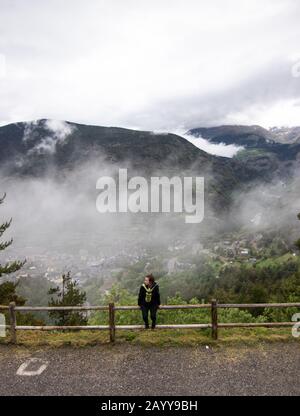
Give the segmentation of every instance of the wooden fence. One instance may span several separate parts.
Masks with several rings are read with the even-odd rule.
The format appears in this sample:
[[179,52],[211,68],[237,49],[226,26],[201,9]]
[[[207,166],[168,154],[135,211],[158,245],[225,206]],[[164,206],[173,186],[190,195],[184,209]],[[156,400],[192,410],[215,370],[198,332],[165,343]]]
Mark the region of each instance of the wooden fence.
[[[13,302],[6,306],[0,306],[0,310],[7,311],[9,315],[9,324],[5,328],[10,329],[11,343],[17,343],[17,331],[22,330],[35,330],[42,331],[65,330],[105,330],[109,331],[111,343],[115,341],[115,336],[116,330],[133,330],[142,329],[144,325],[115,325],[115,311],[139,310],[139,306],[118,306],[112,303],[106,306],[78,306],[56,307],[40,307],[18,306]],[[211,329],[211,336],[213,340],[218,340],[218,328],[224,328],[279,327],[288,327],[293,326],[296,322],[266,322],[244,323],[223,323],[218,321],[218,309],[233,308],[243,309],[256,308],[288,308],[293,307],[300,308],[300,303],[268,303],[246,304],[221,304],[212,299],[211,303],[205,304],[167,305],[160,305],[160,310],[189,309],[210,309],[211,319],[209,323],[201,324],[176,324],[156,325],[156,329]],[[108,311],[109,325],[83,326],[55,326],[51,325],[41,326],[17,326],[16,312],[34,312],[37,311],[78,311],[82,312],[91,311]]]

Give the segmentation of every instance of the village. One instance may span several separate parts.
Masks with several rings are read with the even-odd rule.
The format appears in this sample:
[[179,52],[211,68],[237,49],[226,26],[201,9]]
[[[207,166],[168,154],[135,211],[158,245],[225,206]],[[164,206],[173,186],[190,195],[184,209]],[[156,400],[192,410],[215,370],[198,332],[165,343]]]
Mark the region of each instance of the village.
[[164,250],[153,247],[142,247],[138,244],[112,248],[108,251],[100,248],[98,253],[94,250],[80,249],[74,252],[65,253],[59,250],[51,250],[37,253],[35,247],[28,247],[24,250],[14,250],[4,261],[11,261],[17,258],[22,258],[21,253],[25,251],[28,255],[25,264],[20,271],[12,274],[11,278],[18,280],[24,278],[44,278],[56,285],[61,284],[61,278],[62,274],[70,271],[73,278],[82,286],[88,285],[90,281],[96,280],[101,286],[103,291],[109,290],[117,275],[123,271],[140,262],[144,264],[144,273],[151,272],[153,265],[159,262],[163,272],[169,275],[195,269],[197,261],[202,257],[225,264],[230,264],[234,262],[255,263],[264,257],[267,245],[274,255],[285,253],[289,251],[293,252],[293,248],[282,238],[277,236],[273,240],[260,233],[254,233],[238,237],[234,234],[225,235],[219,240],[212,240],[204,242],[196,241],[186,241],[182,239],[177,239]]

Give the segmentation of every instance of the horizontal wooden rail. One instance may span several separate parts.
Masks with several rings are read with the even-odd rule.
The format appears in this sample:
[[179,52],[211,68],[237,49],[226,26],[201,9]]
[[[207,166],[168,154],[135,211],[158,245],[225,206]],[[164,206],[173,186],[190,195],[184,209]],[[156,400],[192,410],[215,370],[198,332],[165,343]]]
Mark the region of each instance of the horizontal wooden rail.
[[[9,325],[6,325],[6,329],[10,329],[12,343],[16,343],[16,335],[18,330],[60,331],[71,330],[109,330],[110,336],[110,341],[114,343],[116,330],[141,330],[145,325],[116,325],[115,320],[115,315],[116,311],[136,310],[140,310],[140,307],[136,305],[132,306],[128,305],[115,305],[113,302],[108,305],[96,306],[40,306],[36,307],[28,306],[16,306],[14,302],[10,302],[9,306],[4,305],[0,305],[0,310],[5,310],[9,312]],[[218,339],[218,328],[248,328],[265,327],[269,328],[276,327],[292,327],[296,322],[264,322],[226,323],[218,322],[218,309],[227,308],[293,308],[300,308],[300,303],[264,303],[242,304],[218,304],[216,300],[212,300],[212,302],[207,304],[162,305],[160,306],[159,310],[173,310],[206,309],[210,309],[211,321],[207,323],[183,324],[168,324],[156,325],[156,329],[211,329],[211,335],[213,339]],[[69,326],[48,325],[32,326],[17,326],[16,312],[31,312],[33,311],[79,311],[83,312],[90,311],[107,311],[109,324],[105,325],[77,326],[79,325]]]
[[235,328],[246,327],[244,328],[251,327],[284,327],[291,326],[295,325],[295,322],[266,322],[262,323],[218,323],[218,327],[221,328]]
[[[160,325],[156,325],[155,328],[158,329],[202,329],[211,328],[211,324],[162,324]],[[117,329],[124,330],[139,329],[143,329],[145,325],[116,325],[115,328]]]
[[81,312],[92,310],[108,310],[108,306],[75,306],[55,307],[57,306],[51,307],[45,307],[39,306],[35,307],[27,306],[16,306],[15,309],[17,311],[27,312],[34,311],[83,311]]
[[110,328],[109,325],[89,326],[52,326],[48,325],[50,326],[16,326],[16,330],[35,330],[44,331],[63,330],[107,330]]
[[[211,307],[211,304],[186,304],[182,305],[160,305],[159,309],[161,310],[178,309],[207,309]],[[124,305],[126,306],[115,306],[115,310],[140,310],[140,307],[138,306],[130,306]]]
[[[36,306],[38,307],[26,306],[16,306],[15,309],[17,311],[27,312],[36,311],[78,311],[101,310],[109,310],[109,306],[78,306],[52,307]],[[207,309],[211,307],[211,304],[190,304],[192,305],[186,304],[188,305],[161,305],[160,308],[161,310],[178,309]],[[135,305],[133,306],[122,305],[113,307],[116,310],[140,310],[140,307]],[[10,309],[7,306],[6,309]]]
[[[110,306],[80,306],[50,307],[39,306],[35,307],[27,306],[16,306],[15,309],[17,311],[27,312],[34,311],[79,311],[108,310]],[[255,304],[218,304],[216,308],[282,308],[293,307],[300,308],[300,303],[257,303]],[[161,310],[192,309],[207,309],[211,307],[211,304],[191,304],[186,305],[161,305],[159,309]],[[115,310],[140,310],[140,307],[135,305],[134,306],[120,305],[114,307]],[[9,307],[0,305],[0,309],[7,310],[9,309]]]
[[252,304],[218,304],[218,308],[282,308],[295,307],[299,308],[300,307],[300,303],[256,303]]

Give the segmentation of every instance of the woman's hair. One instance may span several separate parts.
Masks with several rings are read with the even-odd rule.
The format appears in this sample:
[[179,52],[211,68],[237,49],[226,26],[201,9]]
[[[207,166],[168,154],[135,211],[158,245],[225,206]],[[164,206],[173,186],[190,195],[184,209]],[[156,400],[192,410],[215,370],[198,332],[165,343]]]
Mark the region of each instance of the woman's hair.
[[154,276],[151,274],[149,274],[145,276],[149,279],[149,281],[152,285],[155,281]]

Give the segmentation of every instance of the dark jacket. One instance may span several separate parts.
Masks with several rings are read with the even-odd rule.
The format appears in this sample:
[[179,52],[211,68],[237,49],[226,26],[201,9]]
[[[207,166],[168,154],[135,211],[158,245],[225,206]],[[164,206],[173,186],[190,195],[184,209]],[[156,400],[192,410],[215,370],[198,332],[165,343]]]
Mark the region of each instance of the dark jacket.
[[160,304],[160,298],[159,287],[157,283],[155,282],[153,286],[152,294],[150,302],[146,302],[146,291],[143,285],[141,287],[139,292],[138,301],[138,305],[141,306],[149,305],[150,306],[156,305],[159,306]]

